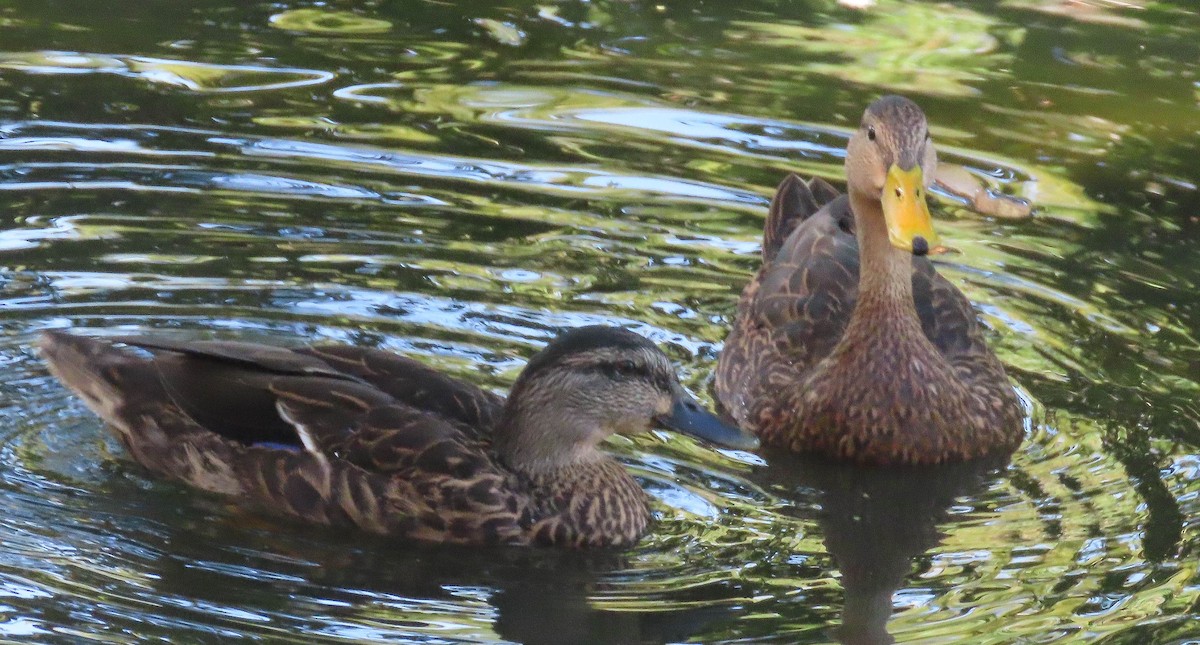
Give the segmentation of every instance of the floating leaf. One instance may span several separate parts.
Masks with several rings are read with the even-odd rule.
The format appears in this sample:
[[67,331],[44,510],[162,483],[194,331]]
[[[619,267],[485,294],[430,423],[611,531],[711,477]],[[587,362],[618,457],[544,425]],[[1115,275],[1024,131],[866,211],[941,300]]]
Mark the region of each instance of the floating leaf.
[[515,47],[522,45],[526,37],[525,33],[514,25],[510,23],[484,18],[478,18],[473,20],[473,22],[483,28],[490,37],[497,42],[504,45]]

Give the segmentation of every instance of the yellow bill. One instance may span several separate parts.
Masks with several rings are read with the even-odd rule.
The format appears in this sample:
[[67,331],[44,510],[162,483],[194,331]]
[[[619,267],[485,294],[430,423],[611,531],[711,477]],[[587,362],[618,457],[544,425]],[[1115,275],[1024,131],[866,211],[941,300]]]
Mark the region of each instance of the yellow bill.
[[939,246],[939,239],[933,229],[931,217],[926,203],[923,173],[919,165],[909,170],[902,170],[893,163],[888,172],[882,196],[882,205],[891,244],[897,248],[922,255]]

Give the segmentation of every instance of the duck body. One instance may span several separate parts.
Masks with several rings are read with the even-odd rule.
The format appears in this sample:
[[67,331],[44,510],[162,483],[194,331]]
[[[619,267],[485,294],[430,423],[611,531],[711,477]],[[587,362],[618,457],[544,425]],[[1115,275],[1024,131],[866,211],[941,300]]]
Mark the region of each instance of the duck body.
[[[1023,411],[1001,363],[989,349],[969,301],[920,254],[929,242],[914,238],[909,249],[899,249],[890,222],[883,217],[879,193],[842,195],[819,178],[805,183],[792,174],[781,183],[772,202],[764,234],[763,265],[741,296],[733,326],[719,360],[714,388],[721,405],[743,427],[757,434],[767,444],[862,464],[927,464],[965,460],[1014,449],[1023,437]],[[858,160],[848,157],[848,169]]]
[[[342,346],[322,346],[288,349],[221,341],[184,342],[137,336],[97,339],[59,332],[46,332],[40,347],[53,372],[107,422],[133,458],[152,472],[313,524],[356,527],[369,532],[444,543],[618,547],[631,545],[645,532],[649,519],[645,493],[619,464],[593,447],[613,431],[645,428],[652,415],[623,427],[577,415],[573,396],[581,385],[600,383],[590,394],[602,402],[610,393],[604,387],[647,389],[644,383],[617,382],[610,373],[575,371],[572,360],[590,370],[624,354],[661,372],[666,357],[641,336],[615,328],[586,328],[575,333],[576,346],[542,361],[536,375],[527,367],[509,400],[448,377],[410,359],[377,350]],[[571,426],[540,427],[518,408],[530,405]],[[658,411],[679,397],[673,371],[663,393],[647,395]],[[714,428],[690,399],[683,403],[703,432]],[[544,444],[522,452],[530,437]],[[527,453],[541,458],[522,461]]]

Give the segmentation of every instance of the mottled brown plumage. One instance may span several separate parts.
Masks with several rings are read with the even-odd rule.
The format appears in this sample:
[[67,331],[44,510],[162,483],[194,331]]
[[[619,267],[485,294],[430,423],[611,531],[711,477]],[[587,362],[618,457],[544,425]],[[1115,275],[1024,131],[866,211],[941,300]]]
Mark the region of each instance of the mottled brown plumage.
[[598,450],[598,444],[613,432],[632,433],[646,429],[652,421],[714,441],[751,448],[755,439],[717,421],[684,392],[667,357],[645,338],[618,328],[586,327],[567,332],[534,357],[518,379],[508,400],[445,376],[410,359],[371,349],[338,346],[285,349],[235,342],[182,342],[139,336],[98,339],[57,332],[45,333],[40,347],[53,372],[108,423],[136,461],[156,473],[313,523],[356,526],[370,532],[441,542],[480,544],[533,544],[572,547],[629,546],[645,532],[649,517],[644,493],[618,463]]
[[865,464],[925,464],[962,460],[1014,449],[1023,437],[1023,412],[1001,364],[988,347],[969,301],[921,255],[935,243],[924,204],[925,178],[932,177],[937,163],[923,112],[908,99],[887,96],[868,107],[859,130],[852,137],[847,156],[848,195],[842,195],[819,178],[806,184],[793,174],[783,180],[772,202],[764,233],[762,268],[742,294],[734,325],[718,361],[715,388],[720,403],[737,422],[769,444]]

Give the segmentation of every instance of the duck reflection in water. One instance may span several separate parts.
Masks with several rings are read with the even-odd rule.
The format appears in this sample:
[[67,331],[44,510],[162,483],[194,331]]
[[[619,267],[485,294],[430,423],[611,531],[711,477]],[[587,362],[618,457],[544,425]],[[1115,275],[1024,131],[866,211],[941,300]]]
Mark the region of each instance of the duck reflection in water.
[[[488,642],[488,614],[496,638],[527,645],[660,643],[686,641],[714,623],[736,622],[740,608],[727,601],[739,591],[709,584],[682,592],[670,588],[671,608],[647,602],[644,609],[631,608],[620,588],[632,565],[629,556],[614,550],[583,551],[510,547],[477,548],[410,541],[398,549],[394,539],[319,527],[288,531],[288,521],[259,516],[239,507],[215,504],[228,519],[196,526],[190,523],[158,536],[172,547],[154,562],[155,595],[187,601],[163,606],[162,612],[187,618],[187,607],[231,608],[247,613],[308,616],[313,633],[373,634],[378,640],[403,639],[427,629],[435,641],[450,625],[476,642]],[[173,495],[157,512],[144,508],[151,517],[172,518],[182,497]],[[620,597],[621,609],[605,607],[604,596]],[[267,573],[261,576],[245,576],[260,565]]]
[[979,492],[990,475],[1006,467],[1011,455],[936,466],[873,468],[836,463],[774,449],[763,452],[771,467],[762,469],[760,482],[786,496],[813,503],[820,509],[817,517],[826,547],[840,571],[844,597],[842,621],[830,634],[844,645],[871,645],[895,642],[886,628],[893,611],[893,595],[904,586],[915,559],[942,542],[944,526],[951,521],[949,510],[957,498]]
[[474,588],[492,590],[486,602],[494,611],[493,630],[502,640],[526,645],[663,643],[686,641],[714,623],[736,622],[739,609],[727,600],[738,592],[719,585],[705,585],[682,593],[677,589],[670,589],[673,608],[655,607],[655,601],[641,603],[646,609],[637,609],[622,601],[620,610],[605,607],[604,596],[616,594],[627,600],[629,595],[620,593],[621,572],[631,569],[629,557],[613,550],[591,551],[530,550],[511,547],[480,550],[451,545],[421,545],[406,555],[389,554],[379,549],[358,549],[343,566],[324,566],[320,582],[330,587],[376,590],[382,595],[401,594],[407,598],[453,601],[450,589]]

